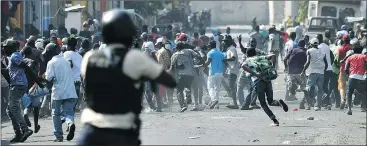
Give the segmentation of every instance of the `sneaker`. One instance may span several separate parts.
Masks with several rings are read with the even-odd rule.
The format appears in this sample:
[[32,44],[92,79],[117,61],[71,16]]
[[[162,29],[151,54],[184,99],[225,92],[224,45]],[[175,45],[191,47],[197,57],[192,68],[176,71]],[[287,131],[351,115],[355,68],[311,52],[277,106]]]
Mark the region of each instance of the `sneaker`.
[[320,111],[322,109],[319,107],[315,107],[314,110],[316,111]]
[[38,126],[35,126],[34,131],[34,133],[38,133],[39,129],[40,131],[41,126],[40,125],[36,125]]
[[288,107],[286,103],[281,99],[279,101],[280,106],[282,107],[285,112],[288,112]]
[[195,105],[193,109],[190,110],[193,111],[199,111],[199,108],[196,106]]
[[226,107],[230,109],[238,109],[240,108],[236,105],[227,105]]
[[347,115],[352,115],[352,110],[348,110]]
[[33,131],[29,129],[27,129],[23,131],[23,133],[22,137],[20,141],[23,142],[27,140],[27,138],[33,134]]
[[253,110],[253,108],[251,108],[248,106],[242,106],[240,110]]
[[366,112],[367,110],[366,108],[361,108],[361,112]]
[[182,107],[180,111],[181,113],[186,111],[187,109],[187,107],[183,107],[183,109]]
[[255,109],[261,109],[261,107],[256,104],[250,106],[252,107],[250,108]]
[[279,121],[278,120],[274,118],[273,121],[272,125],[271,123],[270,126],[279,126]]
[[300,109],[305,109],[305,107],[304,103],[300,103],[299,108]]
[[311,106],[307,106],[306,110],[311,110]]
[[66,141],[69,141],[73,139],[74,138],[75,130],[76,129],[75,124],[72,124],[68,127],[70,127],[69,130],[69,132],[66,139],[68,140]]
[[214,109],[214,108],[218,103],[218,101],[215,101],[211,103],[210,102],[209,107],[210,109]]
[[329,105],[325,108],[328,110],[331,110],[332,106],[333,105]]
[[52,141],[54,142],[63,142],[63,139],[61,138],[56,138],[56,139]]
[[21,142],[21,139],[23,135],[19,130],[19,132],[15,132],[15,136],[10,140],[10,144],[11,143]]

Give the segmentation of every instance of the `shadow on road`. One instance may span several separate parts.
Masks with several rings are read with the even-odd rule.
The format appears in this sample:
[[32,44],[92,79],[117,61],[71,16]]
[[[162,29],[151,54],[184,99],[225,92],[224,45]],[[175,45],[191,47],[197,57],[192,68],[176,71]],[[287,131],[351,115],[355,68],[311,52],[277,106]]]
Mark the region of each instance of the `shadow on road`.
[[10,145],[10,142],[5,140],[1,140],[1,144],[2,146],[9,145]]

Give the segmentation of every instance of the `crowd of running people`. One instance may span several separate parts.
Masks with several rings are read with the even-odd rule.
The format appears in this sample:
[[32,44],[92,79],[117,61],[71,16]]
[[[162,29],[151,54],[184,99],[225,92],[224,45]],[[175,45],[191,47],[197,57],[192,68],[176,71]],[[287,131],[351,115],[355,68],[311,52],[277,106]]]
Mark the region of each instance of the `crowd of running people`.
[[[118,38],[128,38],[124,34],[130,31],[136,32],[128,29],[122,34],[115,34],[114,30],[109,30],[108,40],[103,24],[90,31],[88,27],[96,27],[85,21],[82,32],[72,28],[69,33],[55,33],[51,30],[48,38],[29,37],[24,45],[11,38],[4,40],[2,44],[2,93],[2,115],[9,115],[16,136],[10,142],[23,142],[31,135],[38,132],[41,127],[38,121],[40,117],[52,116],[54,127],[55,142],[63,142],[62,124],[67,123],[67,140],[72,140],[75,132],[74,113],[83,109],[86,101],[95,95],[86,96],[84,89],[86,84],[99,83],[104,83],[103,79],[96,78],[92,81],[84,82],[83,72],[86,65],[85,60],[96,66],[103,66],[113,59],[108,60],[88,59],[92,53],[98,50],[107,51],[111,48],[130,48],[140,50],[149,56],[176,79],[176,95],[180,108],[179,112],[185,112],[191,104],[191,111],[197,111],[219,108],[221,86],[223,86],[228,96],[234,101],[225,107],[232,109],[250,110],[262,108],[272,121],[274,126],[279,126],[279,122],[268,106],[281,106],[286,113],[289,108],[285,102],[297,100],[296,95],[297,91],[305,92],[298,108],[309,110],[313,107],[319,112],[323,107],[329,110],[334,102],[336,108],[348,108],[348,115],[352,115],[352,107],[360,104],[362,111],[366,111],[366,35],[359,26],[355,32],[343,25],[336,38],[330,38],[329,30],[322,34],[318,34],[316,38],[310,38],[302,33],[302,29],[298,25],[295,31],[289,34],[282,29],[278,30],[274,25],[266,29],[265,26],[255,26],[248,43],[242,45],[242,36],[232,37],[228,27],[224,35],[217,29],[212,29],[212,36],[206,36],[205,30],[194,32],[192,36],[184,32],[172,32],[172,26],[168,26],[166,32],[161,36],[157,34],[154,27],[150,32],[145,25],[140,36],[131,36],[135,39],[116,40]],[[158,113],[164,111],[165,106],[174,103],[174,89],[159,84],[153,80],[144,82],[144,96],[150,108]],[[123,72],[131,78],[138,77],[134,71],[137,70],[149,78],[159,78],[158,73],[147,69],[155,64],[141,63],[146,60],[139,60],[130,64],[123,64]],[[283,62],[285,66],[286,94],[284,100],[274,100],[272,83],[278,76],[279,68],[277,64]],[[52,91],[51,95],[44,97],[32,98],[31,104],[25,105],[21,103],[23,97],[34,84]],[[91,110],[85,110],[82,121],[96,122],[92,118],[98,114]],[[32,125],[28,117],[33,110],[34,124],[34,131],[30,129]],[[210,100],[203,99],[205,92],[209,95]],[[134,40],[134,45],[126,46],[121,44],[129,44]],[[241,61],[239,57],[240,53],[244,54]],[[123,81],[123,76],[115,79]],[[352,94],[356,95],[352,104]],[[242,52],[236,51],[237,45]],[[122,36],[113,39],[113,35]],[[112,89],[116,88],[105,82]],[[257,98],[261,106],[256,104]],[[245,88],[247,92],[246,97],[244,93]],[[113,44],[118,41],[123,43]]]

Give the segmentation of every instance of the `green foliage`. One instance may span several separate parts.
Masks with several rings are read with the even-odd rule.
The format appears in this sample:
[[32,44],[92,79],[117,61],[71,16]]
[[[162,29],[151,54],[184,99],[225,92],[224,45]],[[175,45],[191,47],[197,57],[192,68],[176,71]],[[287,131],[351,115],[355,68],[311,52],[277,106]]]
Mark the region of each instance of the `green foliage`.
[[308,7],[309,1],[300,1],[299,13],[298,17],[296,19],[297,22],[303,22],[307,17],[308,11]]
[[146,1],[125,1],[124,4],[125,9],[135,9],[135,12],[141,15],[145,16],[157,14],[157,12],[159,9],[163,9],[163,5],[162,1],[144,0]]

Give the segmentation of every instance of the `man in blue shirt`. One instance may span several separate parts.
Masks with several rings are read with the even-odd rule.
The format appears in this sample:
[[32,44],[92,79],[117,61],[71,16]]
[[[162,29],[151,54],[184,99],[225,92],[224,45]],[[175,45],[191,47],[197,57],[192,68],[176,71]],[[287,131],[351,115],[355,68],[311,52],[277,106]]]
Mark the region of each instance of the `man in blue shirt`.
[[10,79],[10,93],[8,105],[7,112],[12,122],[13,128],[15,132],[15,137],[9,141],[12,143],[15,142],[24,142],[29,136],[33,134],[33,131],[28,128],[22,115],[20,105],[21,100],[22,96],[26,93],[28,85],[27,75],[26,77],[25,69],[27,66],[23,60],[23,57],[20,52],[16,52],[16,45],[14,40],[6,40],[3,45],[7,56],[11,55],[8,67]]
[[208,52],[207,56],[207,60],[205,63],[205,65],[209,65],[209,73],[208,82],[209,94],[211,98],[211,102],[209,104],[210,109],[212,109],[218,104],[219,100],[219,96],[221,81],[223,80],[224,62],[225,59],[224,54],[215,46],[217,45],[215,41],[211,41],[210,43],[210,47],[213,48]]

